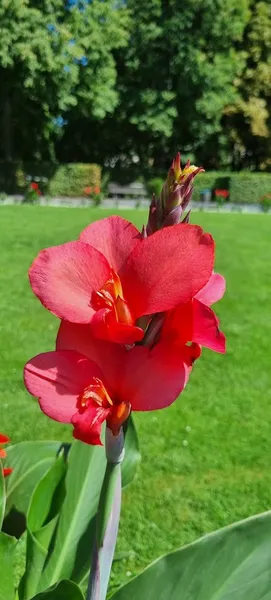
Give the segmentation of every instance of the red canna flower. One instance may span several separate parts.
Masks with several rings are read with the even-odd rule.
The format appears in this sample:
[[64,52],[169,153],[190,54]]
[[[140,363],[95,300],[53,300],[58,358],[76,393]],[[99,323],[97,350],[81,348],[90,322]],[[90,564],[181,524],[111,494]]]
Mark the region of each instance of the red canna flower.
[[[5,458],[7,454],[5,449],[1,447],[3,446],[2,445],[7,443],[10,441],[9,437],[1,433],[0,434],[0,459],[1,459]],[[2,469],[4,476],[8,476],[13,470],[14,469],[8,468],[4,468]]]
[[100,190],[101,191],[99,186],[95,186],[97,187],[94,187],[94,193],[96,194],[100,194]]
[[193,299],[186,303],[180,305],[173,310],[168,312],[166,316],[162,332],[162,339],[165,339],[172,343],[182,345],[188,342],[193,342],[206,347],[217,352],[225,353],[225,336],[219,329],[219,322],[215,314],[209,306],[223,297],[225,290],[225,279],[219,274],[213,273],[208,282],[196,295]]
[[34,182],[31,182],[30,186],[32,190],[38,191],[39,189],[38,183]]
[[71,423],[74,428],[73,433],[74,437],[88,444],[100,444],[101,425],[105,421],[114,434],[117,434],[122,424],[128,417],[131,410],[140,411],[149,411],[163,408],[171,404],[181,392],[186,384],[191,370],[193,357],[190,348],[181,348],[178,352],[164,340],[151,349],[140,345],[128,350],[123,346],[95,339],[90,333],[88,326],[63,321],[60,326],[56,351],[38,355],[26,364],[24,375],[26,387],[31,394],[38,397],[42,411],[52,419],[65,423]]
[[29,272],[30,282],[33,290],[44,306],[60,318],[74,323],[89,323],[93,332],[97,337],[120,343],[130,344],[143,339],[144,331],[138,324],[138,320],[141,316],[164,312],[190,300],[200,291],[210,278],[214,263],[214,242],[210,234],[205,233],[198,225],[180,224],[165,228],[144,239],[134,225],[118,216],[107,218],[89,225],[81,234],[79,240],[43,250],[34,261]]

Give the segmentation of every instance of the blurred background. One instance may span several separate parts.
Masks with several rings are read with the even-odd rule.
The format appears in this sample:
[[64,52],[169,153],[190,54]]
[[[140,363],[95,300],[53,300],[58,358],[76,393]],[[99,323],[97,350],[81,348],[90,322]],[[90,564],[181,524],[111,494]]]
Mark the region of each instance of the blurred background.
[[[271,143],[270,138],[271,104],[271,9],[269,0],[188,0],[184,3],[173,0],[19,0],[2,0],[0,8],[0,108],[1,128],[0,151],[0,192],[16,192],[22,173],[51,177],[58,163],[97,163],[117,181],[131,181],[143,176],[147,179],[164,175],[170,158],[180,149],[184,161],[188,158],[212,171],[271,171]],[[58,185],[53,191],[62,192]]]

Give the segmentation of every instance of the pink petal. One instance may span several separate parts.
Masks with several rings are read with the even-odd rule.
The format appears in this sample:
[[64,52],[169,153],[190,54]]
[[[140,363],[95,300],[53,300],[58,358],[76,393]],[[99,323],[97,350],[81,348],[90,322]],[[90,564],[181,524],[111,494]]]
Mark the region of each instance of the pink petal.
[[102,378],[102,373],[98,366],[87,358],[76,352],[72,351],[57,351],[40,354],[29,361],[26,365],[24,371],[24,376],[25,386],[32,395],[38,397],[41,409],[46,415],[55,420],[65,423],[70,422],[72,417],[75,413],[78,396],[91,382],[93,377]]
[[42,250],[34,261],[29,271],[30,282],[33,290],[44,306],[57,316],[71,321],[84,323],[89,322],[94,312],[90,305],[92,292],[100,289],[109,276],[110,268],[107,261],[99,251],[82,242],[76,241]]
[[225,336],[219,329],[219,322],[214,312],[208,307],[200,302],[196,298],[193,301],[193,341],[219,353],[225,353],[226,349],[225,344]]
[[187,302],[206,284],[211,275],[214,262],[214,242],[210,234],[204,233],[200,227],[188,224],[179,224],[162,229],[138,243],[129,257],[122,271],[121,276],[125,299],[135,317],[170,310],[182,302]]
[[85,356],[90,360],[97,364],[103,373],[102,379],[106,387],[109,385],[109,387],[115,389],[116,384],[119,380],[120,373],[126,356],[126,349],[120,345],[101,340],[93,336],[91,327],[87,325],[74,324],[66,321],[62,321],[58,332],[56,350],[74,350]]
[[101,434],[101,428],[102,424],[109,415],[111,408],[100,407],[96,404],[91,405],[81,415],[78,411],[73,415],[72,422],[74,427],[73,434],[74,438],[78,439],[83,442],[93,445],[103,445],[100,438]]
[[209,306],[218,301],[223,297],[225,292],[226,286],[226,282],[223,276],[217,273],[212,273],[211,277],[204,287],[196,294],[196,298],[205,305]]
[[189,370],[187,366],[183,360],[180,352],[176,352],[174,347],[166,343],[160,342],[151,350],[149,348],[137,346],[127,352],[126,364],[122,371],[122,377],[119,382],[119,393],[123,401],[130,402],[132,406],[132,410],[139,411],[147,411],[161,409],[173,403],[183,389],[187,381]]
[[123,265],[131,252],[141,238],[140,233],[133,224],[119,216],[113,216],[97,221],[91,224],[81,233],[80,238],[81,241],[89,244],[101,252],[106,258],[111,267],[117,272]]

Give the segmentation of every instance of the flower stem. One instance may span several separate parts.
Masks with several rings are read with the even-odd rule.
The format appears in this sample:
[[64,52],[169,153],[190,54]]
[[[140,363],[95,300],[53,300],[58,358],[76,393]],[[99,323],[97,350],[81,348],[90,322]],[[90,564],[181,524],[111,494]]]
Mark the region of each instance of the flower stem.
[[89,579],[86,600],[105,600],[108,586],[117,537],[119,523],[121,503],[121,465],[124,455],[124,439],[123,430],[121,429],[118,435],[114,436],[110,430],[106,428],[106,441],[105,445],[107,461],[107,465],[100,496],[96,521],[96,534],[94,544],[91,569]]

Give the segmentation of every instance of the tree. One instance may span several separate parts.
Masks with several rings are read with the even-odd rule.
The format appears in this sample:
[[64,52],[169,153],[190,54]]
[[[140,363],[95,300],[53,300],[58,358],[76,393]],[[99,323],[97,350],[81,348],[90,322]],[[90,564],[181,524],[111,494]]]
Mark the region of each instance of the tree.
[[[233,83],[243,67],[243,54],[236,45],[240,42],[249,16],[248,0],[202,0],[198,2],[188,0],[180,6],[178,0],[136,0],[127,0],[127,6],[131,14],[129,44],[115,52],[118,74],[117,87],[121,96],[113,114],[107,117],[95,137],[92,152],[97,158],[103,154],[123,164],[132,164],[138,157],[142,165],[153,164],[164,169],[169,156],[180,148],[185,155],[189,153],[207,166],[218,166],[221,161],[222,152],[227,141],[223,137],[221,118],[225,107],[238,98],[238,91]],[[92,122],[85,130],[84,138],[93,126]]]
[[124,6],[119,7],[114,0],[75,1],[69,0],[64,4],[62,0],[29,1],[25,0],[3,0],[0,7],[0,26],[1,36],[0,59],[0,102],[2,119],[3,141],[0,153],[7,161],[12,158],[29,159],[53,158],[54,154],[54,147],[58,136],[67,122],[67,112],[74,106],[78,106],[78,115],[82,114],[100,119],[109,112],[114,110],[118,97],[115,87],[116,73],[113,50],[125,44],[127,39],[127,12]]
[[263,168],[271,168],[271,146],[270,142],[271,124],[271,6],[269,2],[254,0],[250,4],[251,12],[251,17],[244,34],[243,45],[246,60],[240,77],[237,81],[237,88],[239,95],[237,101],[226,109],[226,122],[229,132],[229,136],[232,143],[232,150],[236,168],[248,167],[256,169]]

